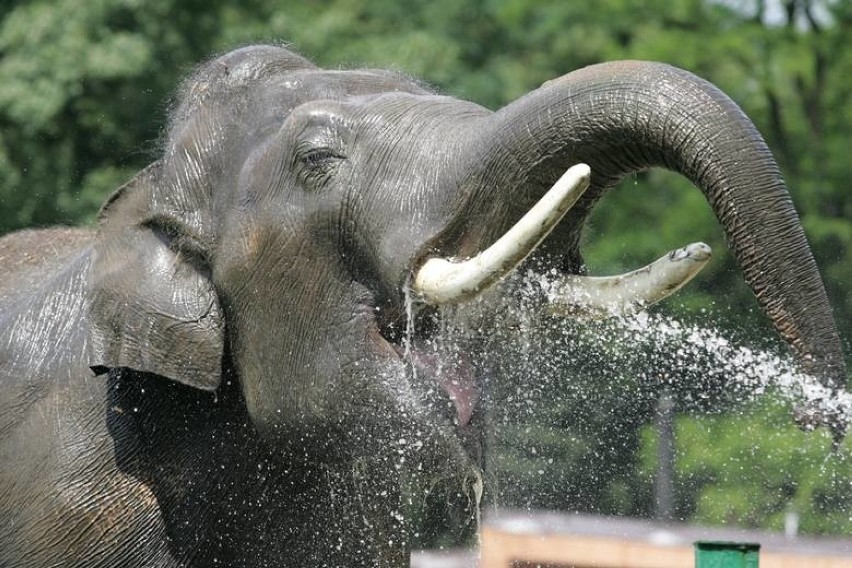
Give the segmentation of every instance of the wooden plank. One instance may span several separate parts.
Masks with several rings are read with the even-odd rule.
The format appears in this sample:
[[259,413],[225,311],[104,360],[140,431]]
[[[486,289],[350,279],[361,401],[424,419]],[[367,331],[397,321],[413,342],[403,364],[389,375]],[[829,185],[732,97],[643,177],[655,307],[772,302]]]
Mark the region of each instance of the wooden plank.
[[512,561],[536,562],[587,568],[694,568],[694,553],[692,548],[683,546],[663,547],[644,542],[602,537],[553,534],[545,535],[515,534],[497,531],[487,527],[482,530],[482,555],[481,568],[510,568]]
[[[540,563],[561,567],[590,568],[694,568],[694,549],[690,546],[664,546],[645,541],[606,537],[552,533],[544,534],[515,533],[484,527],[482,531],[480,568],[512,568],[513,562]],[[760,552],[760,568],[852,568],[852,558],[839,556],[809,555],[786,553]]]

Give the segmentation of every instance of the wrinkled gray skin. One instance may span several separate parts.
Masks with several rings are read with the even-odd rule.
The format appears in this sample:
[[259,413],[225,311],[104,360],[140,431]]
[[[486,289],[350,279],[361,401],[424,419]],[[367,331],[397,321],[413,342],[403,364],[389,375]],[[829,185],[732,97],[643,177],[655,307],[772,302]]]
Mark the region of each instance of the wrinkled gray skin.
[[[186,83],[161,158],[123,187],[105,204],[97,231],[61,229],[11,235],[0,241],[0,547],[0,566],[350,566],[405,565],[413,530],[401,515],[400,475],[469,480],[476,466],[478,414],[461,426],[429,358],[401,355],[405,282],[430,254],[470,256],[502,234],[568,166],[585,161],[593,170],[592,186],[535,256],[574,273],[584,267],[578,246],[583,221],[602,193],[629,173],[658,165],[683,173],[705,193],[754,292],[779,331],[807,368],[838,389],[846,382],[841,349],[823,286],[781,177],[763,141],[743,113],[717,89],[688,73],[654,63],[620,62],[590,67],[555,80],[495,113],[476,105],[431,93],[410,80],[385,71],[326,71],[280,47],[247,47],[212,60]],[[429,327],[423,326],[409,353],[416,354]]]

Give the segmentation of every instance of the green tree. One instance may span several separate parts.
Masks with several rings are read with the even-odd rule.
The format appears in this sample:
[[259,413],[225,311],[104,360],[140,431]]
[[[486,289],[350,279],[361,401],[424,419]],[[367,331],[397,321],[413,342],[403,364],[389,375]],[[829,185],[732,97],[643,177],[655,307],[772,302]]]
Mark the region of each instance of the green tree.
[[[142,3],[131,0],[52,0],[17,4],[0,21],[0,204],[0,233],[26,226],[91,221],[104,197],[153,159],[158,145],[159,133],[166,121],[169,95],[193,64],[224,48],[222,29],[232,17],[229,2],[182,2],[163,0]],[[253,2],[242,3],[241,14],[252,14],[256,9]]]
[[[798,515],[800,531],[812,534],[851,534],[852,522],[849,513],[852,503],[852,445],[848,439],[844,447],[832,453],[830,436],[825,432],[807,433],[799,430],[787,420],[788,407],[773,396],[768,396],[746,406],[736,415],[683,416],[676,422],[678,515],[706,525],[732,525],[783,531],[787,514]],[[646,428],[643,434],[640,471],[653,476],[658,438],[652,428]]]
[[[433,0],[401,3],[395,0],[214,1],[140,0],[34,0],[27,2],[0,2],[0,234],[25,226],[91,222],[99,204],[116,187],[156,157],[173,91],[194,64],[218,52],[253,41],[286,42],[324,67],[369,66],[392,68],[420,77],[438,90],[496,108],[555,77],[596,61],[630,58],[655,59],[686,68],[713,82],[737,100],[767,138],[785,174],[826,280],[844,337],[852,337],[852,202],[844,184],[852,175],[847,155],[852,142],[852,48],[852,3],[848,0],[600,0],[590,3],[549,0]],[[657,384],[647,384],[648,369],[669,356],[651,352],[644,367],[612,357],[613,345],[583,343],[587,356],[569,365],[569,374],[538,376],[519,405],[500,408],[504,439],[493,465],[508,487],[505,495],[521,504],[647,515],[651,507],[647,433],[643,453],[641,427],[651,419]],[[788,505],[817,520],[822,511],[850,511],[837,486],[815,480],[812,470],[777,456],[794,455],[813,465],[823,454],[802,450],[821,438],[776,425],[790,423],[786,415],[750,407],[736,414],[682,419],[679,425],[683,514],[714,522],[733,517],[776,525],[779,512]],[[715,261],[682,296],[663,310],[696,317],[718,297],[736,318],[719,318],[730,327],[762,325],[753,300],[725,248],[721,234],[700,194],[675,175],[654,171],[631,178],[604,199],[591,220],[585,249],[594,273],[619,272],[647,263],[666,250],[701,239],[717,251]],[[716,490],[712,503],[738,503],[737,483],[721,479],[736,445],[734,433],[745,428],[742,413],[756,413],[776,434],[753,430],[767,449],[757,452],[753,466],[793,476],[797,488],[786,502],[761,492],[762,510],[719,512],[704,502]],[[841,522],[803,521],[803,528],[819,532],[849,529]],[[710,431],[734,448],[714,455],[701,431]],[[510,385],[494,396],[517,397]],[[840,480],[850,472],[842,464],[833,474]]]

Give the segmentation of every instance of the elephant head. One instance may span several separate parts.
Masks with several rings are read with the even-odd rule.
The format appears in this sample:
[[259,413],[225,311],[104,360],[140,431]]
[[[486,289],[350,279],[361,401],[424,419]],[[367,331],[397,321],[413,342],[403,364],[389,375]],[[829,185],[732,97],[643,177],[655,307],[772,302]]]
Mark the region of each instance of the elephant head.
[[[844,388],[846,375],[838,335],[821,280],[782,178],[762,138],[736,105],[714,87],[688,73],[659,63],[622,62],[591,66],[548,83],[496,112],[432,92],[410,79],[387,71],[327,71],[281,47],[259,46],[240,49],[208,62],[185,83],[167,135],[162,157],[116,193],[101,211],[101,243],[91,271],[94,369],[122,367],[155,374],[211,391],[236,376],[254,425],[268,438],[305,447],[354,431],[388,440],[396,423],[431,424],[448,440],[469,421],[474,404],[462,360],[435,373],[440,355],[419,348],[429,328],[413,322],[433,304],[460,302],[479,293],[525,258],[533,256],[574,278],[585,270],[579,247],[582,225],[596,201],[626,175],[658,165],[682,173],[704,192],[750,285],[770,319],[807,369],[834,389]],[[677,257],[706,260],[706,250],[696,245]],[[341,452],[357,451],[343,443]]]

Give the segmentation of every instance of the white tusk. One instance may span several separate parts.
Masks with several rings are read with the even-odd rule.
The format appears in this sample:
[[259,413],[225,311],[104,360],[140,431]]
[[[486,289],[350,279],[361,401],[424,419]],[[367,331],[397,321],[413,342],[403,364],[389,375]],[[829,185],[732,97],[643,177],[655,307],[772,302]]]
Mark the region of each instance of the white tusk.
[[690,280],[707,264],[712,254],[711,248],[703,243],[693,243],[680,249],[674,250],[651,264],[630,273],[608,277],[588,277],[572,275],[564,276],[552,286],[548,293],[550,313],[575,316],[599,316],[631,313],[658,302],[676,292]]
[[553,186],[514,226],[492,245],[471,259],[462,261],[440,258],[431,258],[418,270],[413,280],[412,289],[421,301],[434,305],[457,303],[474,296],[511,271],[540,244],[589,186],[590,168],[584,164],[578,164],[569,169]]

